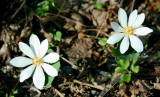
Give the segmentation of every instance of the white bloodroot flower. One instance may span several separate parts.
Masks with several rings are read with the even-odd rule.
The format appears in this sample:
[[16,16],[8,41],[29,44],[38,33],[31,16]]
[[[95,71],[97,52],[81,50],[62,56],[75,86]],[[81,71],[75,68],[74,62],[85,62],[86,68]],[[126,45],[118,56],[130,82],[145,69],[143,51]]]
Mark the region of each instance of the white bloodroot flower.
[[123,38],[123,39],[120,45],[120,50],[121,54],[123,54],[128,50],[129,46],[129,38],[130,40],[131,46],[134,50],[138,52],[142,52],[143,50],[143,45],[140,39],[133,34],[140,35],[142,35],[143,36],[148,34],[152,32],[153,32],[153,30],[147,27],[140,27],[141,25],[144,21],[145,17],[144,13],[138,14],[137,15],[137,10],[134,10],[129,16],[128,25],[127,22],[127,15],[124,9],[120,8],[118,12],[118,19],[121,25],[121,27],[118,23],[114,22],[111,22],[111,27],[112,27],[114,31],[120,32],[124,32],[125,33],[121,33],[115,34],[110,37],[109,38],[107,42],[107,43],[112,44],[114,44],[118,42]]
[[[36,88],[41,89],[43,89],[43,87],[45,83],[45,75],[43,71],[44,70],[48,75],[53,76],[57,76],[58,74],[57,70],[55,68],[48,64],[46,63],[54,63],[58,61],[59,59],[59,55],[56,53],[51,53],[45,56],[44,56],[46,53],[48,49],[48,40],[46,39],[41,42],[41,45],[39,39],[36,35],[32,34],[29,40],[30,47],[26,44],[22,42],[19,42],[19,47],[22,52],[30,58],[25,57],[21,56],[13,58],[10,62],[10,64],[16,67],[24,67],[29,66],[21,72],[20,77],[20,82],[22,82],[27,79],[33,74],[33,82]],[[34,71],[34,75],[33,73]]]

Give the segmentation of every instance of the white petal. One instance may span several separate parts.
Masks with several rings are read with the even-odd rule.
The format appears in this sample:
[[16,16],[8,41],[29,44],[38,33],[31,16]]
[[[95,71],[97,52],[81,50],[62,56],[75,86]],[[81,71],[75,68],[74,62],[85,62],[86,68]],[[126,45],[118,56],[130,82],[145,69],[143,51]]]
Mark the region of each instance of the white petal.
[[31,76],[35,68],[35,65],[32,65],[28,67],[21,72],[20,77],[20,82],[22,82],[27,79]]
[[43,62],[52,63],[54,63],[58,61],[59,59],[59,55],[56,53],[51,53],[47,55],[43,58]]
[[135,10],[130,14],[128,22],[128,26],[132,26],[135,21],[137,17],[137,10]]
[[134,30],[135,29],[141,25],[143,24],[141,23],[143,23],[145,18],[145,14],[143,13],[142,13],[138,15],[133,25]]
[[35,72],[33,76],[33,82],[36,88],[41,89],[43,89],[43,87],[45,83],[45,76],[41,66],[37,66]]
[[42,63],[42,66],[44,70],[48,75],[53,76],[57,76],[58,74],[57,70],[52,66],[48,64],[44,63]]
[[29,40],[30,46],[33,52],[34,52],[36,56],[39,56],[40,42],[39,38],[34,34],[32,34]]
[[32,64],[32,60],[30,58],[22,57],[17,57],[13,58],[10,62],[10,64],[16,67],[24,67],[29,65]]
[[118,42],[123,38],[125,34],[123,33],[117,33],[119,34],[115,34],[110,37],[109,38],[107,41],[107,43],[112,44],[114,44]]
[[114,31],[120,32],[124,32],[123,28],[117,23],[115,22],[111,22],[111,26]]
[[26,44],[22,42],[19,42],[19,47],[20,49],[23,53],[31,58],[35,57],[35,56],[31,48]]
[[127,15],[124,9],[120,8],[118,12],[118,19],[122,27],[126,27],[127,25]]
[[153,30],[147,27],[140,27],[142,28],[137,28],[139,29],[134,30],[134,34],[141,35],[146,35],[152,32],[153,32]]
[[143,50],[143,45],[140,39],[137,37],[133,35],[130,35],[129,38],[130,38],[131,46],[134,50],[138,52],[142,52]]
[[40,46],[40,53],[39,57],[42,58],[46,53],[48,49],[48,40],[46,39],[44,40],[43,40]]
[[122,41],[120,45],[120,50],[121,54],[123,54],[128,50],[129,46],[129,42],[128,35],[126,35]]

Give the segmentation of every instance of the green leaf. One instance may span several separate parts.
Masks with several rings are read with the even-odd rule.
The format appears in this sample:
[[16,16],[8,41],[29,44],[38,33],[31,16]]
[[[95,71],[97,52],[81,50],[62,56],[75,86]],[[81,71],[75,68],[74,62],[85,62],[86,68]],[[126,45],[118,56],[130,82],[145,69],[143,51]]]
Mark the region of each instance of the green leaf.
[[129,66],[129,60],[124,60],[123,63],[122,68],[127,69]]
[[138,73],[139,71],[139,66],[137,66],[139,65],[135,66],[133,72]]
[[133,63],[130,67],[130,70],[131,68],[132,72],[137,73],[139,72],[139,66],[138,65],[136,66],[135,67]]
[[53,2],[51,3],[53,7],[55,7],[55,3]]
[[78,30],[77,26],[75,25],[74,27],[76,31]]
[[119,49],[117,47],[116,49],[110,46],[110,50],[111,50],[114,57],[117,58],[120,54],[121,56]]
[[48,5],[44,5],[42,8],[42,9],[44,12],[49,11],[49,6]]
[[123,60],[126,60],[138,58],[139,54],[140,53],[132,53],[128,55],[120,55],[116,57]]
[[135,65],[138,60],[139,59],[134,59],[132,62],[131,67],[130,65],[130,70],[131,68],[132,72],[137,73],[139,72],[139,66],[137,65],[136,67]]
[[160,52],[159,50],[157,54],[158,58],[160,58]]
[[119,59],[116,60],[116,61],[118,65],[123,66],[124,62],[123,64],[123,60]]
[[125,60],[117,59],[116,61],[119,66],[124,69],[127,69],[129,66],[129,60]]
[[43,13],[43,16],[47,16],[49,14],[47,13]]
[[[55,77],[52,77],[48,75],[46,75],[47,77],[46,78],[46,82],[44,86],[45,88],[49,88],[51,85]],[[53,67],[58,71],[59,71],[60,65],[60,61],[57,62],[52,64]]]
[[136,64],[137,60],[138,62],[138,58],[137,58],[133,60],[132,63],[133,65]]
[[131,74],[126,74],[126,82],[129,83],[131,79]]
[[18,89],[16,90],[15,91],[14,89],[13,94],[17,94],[18,93]]
[[122,86],[124,82],[124,80],[120,78],[119,83],[120,86]]
[[60,41],[62,37],[62,33],[59,31],[58,30],[54,36],[54,40],[56,41]]
[[125,81],[128,83],[130,82],[131,78],[131,74],[122,74],[120,77],[120,81],[119,82],[121,83]]
[[119,67],[118,66],[115,70],[115,72],[121,72],[126,71],[126,69]]
[[80,68],[82,65],[82,63],[79,63]]
[[48,49],[47,53],[52,53],[54,51],[52,49]]
[[90,72],[88,78],[91,79],[93,77],[91,73]]
[[96,3],[94,6],[95,9],[101,9],[102,8],[102,4],[100,3]]
[[158,12],[160,12],[160,3],[158,6],[157,4]]
[[93,0],[89,0],[89,4],[92,4],[93,2]]
[[144,48],[147,49],[148,45],[149,44],[145,44]]
[[49,1],[45,1],[47,0],[43,1],[39,3],[38,2],[38,6],[49,5]]
[[9,97],[7,92],[5,96],[5,97]]
[[99,45],[103,46],[107,44],[107,38],[103,38],[99,40],[98,43]]
[[111,78],[113,76],[110,74],[108,74],[107,77]]

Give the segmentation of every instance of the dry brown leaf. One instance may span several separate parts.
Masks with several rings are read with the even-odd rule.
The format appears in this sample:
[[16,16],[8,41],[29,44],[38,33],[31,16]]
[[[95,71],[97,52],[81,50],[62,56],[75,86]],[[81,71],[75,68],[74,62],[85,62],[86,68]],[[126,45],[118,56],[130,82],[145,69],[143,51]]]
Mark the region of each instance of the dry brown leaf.
[[135,88],[134,86],[130,86],[129,89],[129,90],[131,93],[131,97],[137,97],[135,96],[139,93],[139,89]]
[[89,3],[84,3],[86,4],[82,4],[82,10],[83,10],[88,13],[94,8],[94,5],[90,5]]
[[30,94],[31,97],[40,97],[41,93],[37,88],[33,87],[32,86],[29,90]]
[[70,49],[69,47],[66,51],[67,55],[69,56],[69,60],[72,61],[76,62],[77,61],[82,58],[87,57],[87,58],[91,58],[92,52],[91,46],[92,47],[94,43],[92,39],[88,38],[84,38],[82,39],[76,39]]
[[115,72],[111,80],[112,81],[114,81],[117,77],[121,75],[122,73]]
[[[93,10],[92,13],[92,21],[94,25],[94,26],[101,27],[104,23],[105,21],[106,23],[106,18],[108,14],[107,12],[98,10]],[[106,26],[105,24],[104,26]]]
[[63,26],[63,28],[68,30],[69,31],[76,31],[73,24],[68,22]]
[[154,83],[154,89],[160,90],[160,83]]
[[32,29],[31,27],[24,27],[26,28],[22,29],[20,37],[21,38],[25,37],[29,37],[30,33],[31,33]]
[[82,33],[78,33],[78,39],[82,39],[86,37],[86,35]]
[[7,44],[3,44],[0,50],[0,56],[4,54],[8,48],[8,45]]
[[147,92],[148,88],[143,84],[142,83],[140,80],[137,80],[135,84],[139,87],[139,89],[138,87],[139,91],[143,92]]

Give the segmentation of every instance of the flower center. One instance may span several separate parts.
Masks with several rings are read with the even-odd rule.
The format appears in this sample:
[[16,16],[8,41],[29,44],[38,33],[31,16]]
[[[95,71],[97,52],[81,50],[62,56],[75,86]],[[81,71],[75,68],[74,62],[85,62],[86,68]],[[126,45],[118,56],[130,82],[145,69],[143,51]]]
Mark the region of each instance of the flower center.
[[41,61],[43,60],[38,57],[34,57],[33,59],[32,57],[32,61],[35,66],[40,66],[43,61]]
[[123,28],[124,29],[124,33],[128,35],[132,35],[133,31],[134,30],[132,26],[128,26]]

